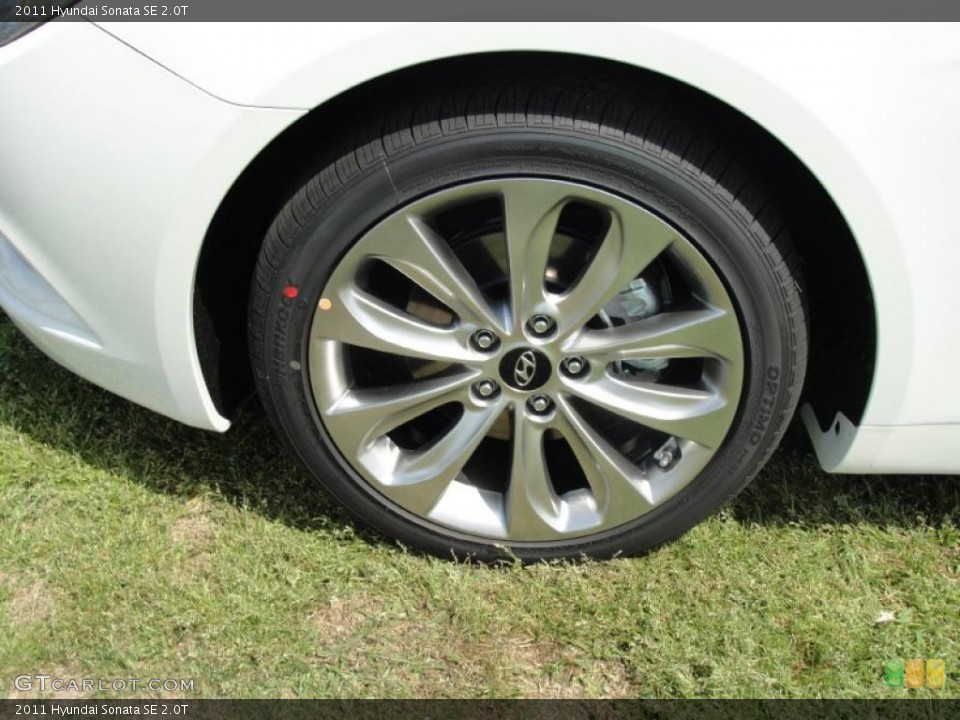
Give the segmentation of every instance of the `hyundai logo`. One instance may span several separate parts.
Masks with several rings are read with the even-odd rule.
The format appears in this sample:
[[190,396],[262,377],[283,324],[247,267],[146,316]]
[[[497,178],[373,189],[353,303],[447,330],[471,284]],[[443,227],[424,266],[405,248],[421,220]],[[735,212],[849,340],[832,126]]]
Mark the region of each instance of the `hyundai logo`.
[[533,380],[536,374],[537,366],[537,357],[533,351],[527,350],[520,355],[517,360],[514,367],[514,377],[515,385],[520,388],[526,388]]
[[499,365],[499,370],[503,383],[521,392],[530,392],[544,385],[549,379],[551,375],[551,362],[541,351],[528,347],[520,347],[506,352]]

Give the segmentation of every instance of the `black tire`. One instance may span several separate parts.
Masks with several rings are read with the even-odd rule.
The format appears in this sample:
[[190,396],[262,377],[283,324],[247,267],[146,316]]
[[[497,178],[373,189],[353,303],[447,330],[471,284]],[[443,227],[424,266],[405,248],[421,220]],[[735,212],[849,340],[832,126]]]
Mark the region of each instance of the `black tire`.
[[[249,325],[252,362],[260,397],[276,430],[304,467],[336,500],[369,525],[406,546],[442,556],[496,560],[508,553],[525,560],[638,554],[679,535],[721,507],[753,478],[775,449],[796,407],[806,366],[807,334],[801,277],[789,236],[763,189],[723,149],[715,146],[668,99],[637,96],[633,89],[596,91],[594,83],[567,80],[560,82],[504,82],[411,102],[385,115],[374,113],[354,143],[331,159],[283,208],[266,235],[252,286]],[[333,269],[358,237],[397,208],[440,189],[471,181],[517,176],[570,180],[626,198],[670,223],[708,259],[735,302],[745,346],[743,383],[737,414],[722,446],[696,478],[675,496],[635,520],[600,533],[553,542],[506,543],[457,531],[415,516],[378,494],[339,453],[318,412],[308,375],[307,338],[320,295]]]

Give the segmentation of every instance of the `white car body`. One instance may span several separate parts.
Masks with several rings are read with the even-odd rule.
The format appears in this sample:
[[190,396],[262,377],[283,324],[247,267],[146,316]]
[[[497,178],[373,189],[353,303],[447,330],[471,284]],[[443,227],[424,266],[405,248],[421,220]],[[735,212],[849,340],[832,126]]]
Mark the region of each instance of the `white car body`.
[[960,158],[960,45],[957,27],[946,25],[841,25],[561,24],[549,27],[512,23],[454,25],[421,23],[266,24],[51,22],[0,49],[0,305],[34,343],[70,370],[126,398],[193,426],[225,432],[230,422],[216,409],[201,369],[194,329],[193,296],[197,265],[207,229],[229,189],[256,155],[300,117],[354,87],[398,69],[448,57],[499,51],[544,51],[603,58],[661,73],[714,96],[757,123],[793,152],[825,188],[848,224],[866,267],[876,312],[877,336],[870,395],[856,425],[841,411],[823,433],[808,406],[802,412],[823,466],[837,472],[953,473],[960,471],[960,324],[954,320],[960,252],[956,215]]

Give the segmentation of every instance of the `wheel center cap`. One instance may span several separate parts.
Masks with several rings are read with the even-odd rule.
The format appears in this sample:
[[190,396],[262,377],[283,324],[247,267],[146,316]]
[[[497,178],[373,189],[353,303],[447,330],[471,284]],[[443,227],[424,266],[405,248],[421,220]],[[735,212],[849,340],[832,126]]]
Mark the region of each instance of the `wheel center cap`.
[[548,358],[540,351],[530,348],[517,348],[505,354],[499,366],[500,375],[504,383],[517,390],[524,391],[533,391],[544,385],[551,375],[551,367]]

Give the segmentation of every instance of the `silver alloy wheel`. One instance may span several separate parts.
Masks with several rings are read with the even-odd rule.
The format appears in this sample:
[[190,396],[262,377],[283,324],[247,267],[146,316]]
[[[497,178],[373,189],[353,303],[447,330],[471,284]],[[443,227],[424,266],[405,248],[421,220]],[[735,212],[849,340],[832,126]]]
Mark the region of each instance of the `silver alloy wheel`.
[[[468,183],[437,192],[399,209],[369,230],[343,256],[327,281],[310,329],[308,357],[311,388],[322,423],[341,455],[373,490],[418,519],[467,535],[514,543],[556,541],[604,532],[641,517],[689,485],[719,449],[735,418],[744,376],[744,348],[735,307],[717,273],[696,247],[667,222],[619,196],[573,182],[533,178],[515,178]],[[684,285],[688,300],[652,315],[616,324],[597,320],[628,285],[654,266],[670,266],[670,276]],[[459,208],[493,201],[499,209],[500,224],[482,228],[485,270],[468,243],[452,240],[438,218]],[[562,228],[569,208],[586,208],[602,220],[592,245]],[[574,277],[561,287],[554,282],[558,264],[573,245],[586,248]],[[670,373],[621,370],[626,366],[659,361],[686,369],[677,382]],[[377,362],[388,359],[405,367],[405,376],[377,383]],[[378,284],[396,276],[409,288],[404,298],[380,291]],[[415,442],[402,439],[400,429],[427,423],[434,429]],[[615,421],[648,438],[646,447],[609,430]],[[491,483],[482,470],[500,462],[502,478]],[[493,265],[503,270],[499,292],[488,269]]]

